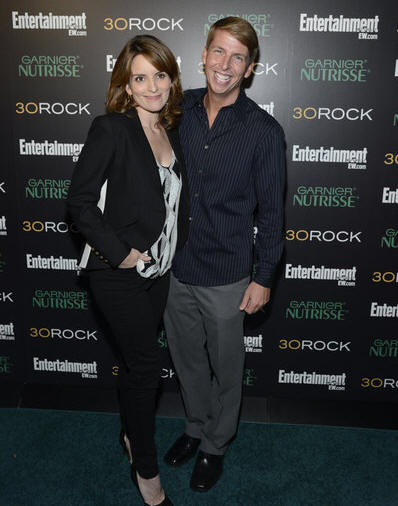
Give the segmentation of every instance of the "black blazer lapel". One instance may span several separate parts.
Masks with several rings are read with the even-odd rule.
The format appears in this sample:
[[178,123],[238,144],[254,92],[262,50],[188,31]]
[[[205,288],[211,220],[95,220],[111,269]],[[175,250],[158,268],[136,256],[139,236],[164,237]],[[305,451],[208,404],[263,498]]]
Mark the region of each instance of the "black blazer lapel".
[[178,130],[179,129],[175,128],[170,130],[166,130],[170,143],[177,159],[179,163],[175,165],[173,169],[178,175],[181,171],[181,167],[183,166],[184,162],[182,151],[179,140]]
[[150,145],[148,140],[143,129],[140,121],[138,115],[135,110],[133,111],[129,110],[127,116],[131,118],[134,131],[132,131],[132,135],[134,135],[138,138],[140,145],[142,149],[142,155],[143,159],[139,161],[144,164],[143,165],[148,167],[148,174],[157,193],[161,199],[160,202],[163,203],[163,192],[159,175],[158,167]]

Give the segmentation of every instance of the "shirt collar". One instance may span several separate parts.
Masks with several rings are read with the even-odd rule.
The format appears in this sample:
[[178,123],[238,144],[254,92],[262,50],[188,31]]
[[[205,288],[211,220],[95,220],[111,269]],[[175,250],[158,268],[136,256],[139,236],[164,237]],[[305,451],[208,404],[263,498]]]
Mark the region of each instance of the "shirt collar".
[[[203,107],[203,99],[207,92],[207,88],[200,88],[202,89],[193,90],[187,95],[185,96],[184,105],[184,109],[191,109],[197,106]],[[243,88],[241,87],[238,97],[234,103],[224,108],[231,108],[242,122],[245,122],[247,109],[246,106],[246,94]]]

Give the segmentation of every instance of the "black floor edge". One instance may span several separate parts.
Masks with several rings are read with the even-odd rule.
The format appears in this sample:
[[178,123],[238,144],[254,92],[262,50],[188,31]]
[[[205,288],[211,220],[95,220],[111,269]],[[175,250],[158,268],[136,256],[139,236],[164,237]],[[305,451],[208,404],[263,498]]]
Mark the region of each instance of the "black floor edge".
[[[251,422],[306,424],[342,426],[387,429],[398,429],[398,403],[316,400],[267,397],[244,397],[242,405],[241,420]],[[114,388],[101,388],[64,385],[24,384],[3,384],[0,399],[0,407],[29,408],[92,411],[118,413],[117,393]],[[180,395],[174,392],[163,392],[159,399],[157,415],[161,416],[184,417],[184,412]]]

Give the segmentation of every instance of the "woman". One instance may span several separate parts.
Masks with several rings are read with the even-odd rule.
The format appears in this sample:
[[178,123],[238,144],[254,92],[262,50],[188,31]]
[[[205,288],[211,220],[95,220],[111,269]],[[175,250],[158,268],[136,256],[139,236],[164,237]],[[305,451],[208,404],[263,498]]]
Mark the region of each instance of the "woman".
[[171,505],[170,500],[165,496],[160,482],[154,437],[155,403],[161,370],[157,334],[167,297],[169,282],[169,270],[175,250],[185,242],[188,226],[188,194],[182,155],[176,128],[181,112],[179,105],[182,96],[178,66],[170,50],[159,40],[151,36],[137,36],[129,41],[118,56],[112,75],[107,96],[107,114],[94,119],[74,173],[68,199],[68,208],[75,223],[87,241],[80,265],[87,270],[94,298],[109,324],[119,360],[119,374],[118,381],[123,440],[128,448],[132,462],[131,477],[138,485],[146,505]]

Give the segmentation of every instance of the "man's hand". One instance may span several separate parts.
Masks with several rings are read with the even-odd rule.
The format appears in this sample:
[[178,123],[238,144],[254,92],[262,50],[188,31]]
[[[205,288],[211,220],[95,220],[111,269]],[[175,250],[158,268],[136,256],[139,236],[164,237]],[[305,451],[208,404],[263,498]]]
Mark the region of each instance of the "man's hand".
[[145,253],[143,253],[133,248],[130,251],[129,255],[119,264],[118,268],[125,268],[123,269],[131,268],[135,267],[140,259],[146,262],[150,261],[152,259]]
[[271,289],[267,287],[264,287],[256,282],[252,281],[248,286],[243,297],[242,301],[240,305],[240,310],[244,310],[248,314],[254,314],[259,310],[269,301],[270,297],[270,293]]

